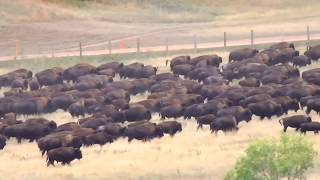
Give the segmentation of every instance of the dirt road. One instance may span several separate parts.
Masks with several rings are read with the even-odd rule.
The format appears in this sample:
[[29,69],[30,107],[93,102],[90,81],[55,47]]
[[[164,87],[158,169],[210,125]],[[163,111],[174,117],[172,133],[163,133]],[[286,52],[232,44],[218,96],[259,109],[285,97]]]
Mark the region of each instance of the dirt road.
[[[14,55],[10,56],[4,56],[0,57],[0,61],[18,60],[29,59],[44,58],[61,57],[65,57],[80,56],[79,47],[73,50],[67,50],[64,52],[49,52],[34,54],[21,54],[16,57]],[[254,38],[254,45],[273,43],[284,41],[294,42],[301,41],[306,41],[307,39],[306,35],[292,35],[290,36],[283,36],[279,37],[273,36],[274,37]],[[206,43],[200,43],[196,45],[197,49],[212,48],[219,48],[224,47],[224,41],[216,41],[218,42]],[[104,50],[87,50],[84,48],[82,52],[82,56],[90,56],[110,54],[108,47]],[[249,45],[251,44],[251,40],[247,38],[248,39],[228,40],[227,43],[227,47],[232,47],[236,46]],[[165,44],[161,46],[140,47],[139,52],[155,52],[166,51],[167,48]],[[180,44],[178,45],[169,45],[168,48],[169,51],[178,50],[187,50],[194,49],[196,44]],[[115,54],[132,53],[137,52],[137,48],[136,47],[132,48],[116,48],[111,50],[111,54]],[[312,34],[311,39],[314,40],[320,40],[320,34]],[[117,40],[121,42],[121,39]]]

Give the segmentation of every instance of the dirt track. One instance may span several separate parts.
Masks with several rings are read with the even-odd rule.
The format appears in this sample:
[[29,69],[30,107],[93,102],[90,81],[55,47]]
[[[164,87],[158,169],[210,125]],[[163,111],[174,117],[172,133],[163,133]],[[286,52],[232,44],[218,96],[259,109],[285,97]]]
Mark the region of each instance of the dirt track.
[[108,40],[112,40],[111,45],[113,53],[124,53],[136,51],[137,38],[140,38],[142,52],[149,51],[162,51],[166,49],[165,44],[169,43],[169,50],[188,49],[193,48],[194,36],[196,34],[199,48],[210,47],[219,47],[223,46],[223,32],[227,32],[228,46],[241,45],[250,43],[250,29],[254,29],[255,40],[255,44],[261,44],[267,42],[277,42],[282,40],[293,41],[306,39],[306,25],[310,26],[311,39],[319,39],[320,31],[320,25],[317,23],[316,18],[311,16],[303,19],[287,19],[287,21],[282,21],[273,19],[256,22],[246,21],[233,21],[227,22],[221,21],[205,23],[129,23],[109,22],[101,20],[66,20],[62,21],[14,24],[5,25],[0,27],[0,60],[13,60],[16,53],[16,39],[20,43],[20,50],[17,59],[26,58],[79,56],[79,42],[82,42],[83,48],[83,55],[90,55],[109,54],[108,48],[109,44]]
[[[64,52],[50,52],[35,54],[23,54],[17,57],[13,56],[6,56],[0,57],[0,61],[7,61],[17,59],[17,60],[26,59],[46,58],[59,57],[65,57],[78,56],[80,55],[79,48],[75,49]],[[282,41],[287,41],[291,42],[304,41],[307,39],[306,35],[295,35],[291,36],[273,37],[260,38],[256,38],[253,43],[257,45],[262,44],[274,43]],[[89,56],[109,54],[110,53],[108,49],[104,50],[85,50],[86,47],[83,47],[84,49],[82,53],[83,56]],[[227,41],[227,47],[246,45],[251,45],[251,39],[241,39],[239,40],[233,40]],[[224,41],[209,43],[205,43],[197,44],[197,48],[215,48],[224,47]],[[166,46],[165,45],[161,46],[140,47],[140,52],[153,52],[166,51]],[[180,50],[195,49],[194,44],[182,44],[178,45],[170,45],[168,50]],[[117,49],[112,49],[111,53],[113,54],[132,53],[137,52],[137,48],[115,48]],[[320,34],[313,34],[311,38],[313,40],[320,40]],[[118,40],[121,41],[121,39]]]

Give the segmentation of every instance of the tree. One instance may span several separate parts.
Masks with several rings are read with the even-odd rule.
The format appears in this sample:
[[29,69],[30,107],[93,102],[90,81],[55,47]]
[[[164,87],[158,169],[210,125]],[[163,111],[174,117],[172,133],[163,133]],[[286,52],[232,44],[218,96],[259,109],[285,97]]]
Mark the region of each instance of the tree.
[[274,139],[270,140],[259,140],[252,143],[247,149],[245,155],[238,160],[234,169],[227,173],[225,180],[279,180],[283,178],[287,178],[289,180],[301,179],[305,179],[305,173],[307,169],[311,168],[314,164],[313,160],[316,154],[312,144],[301,135],[290,135],[282,134],[279,141]]

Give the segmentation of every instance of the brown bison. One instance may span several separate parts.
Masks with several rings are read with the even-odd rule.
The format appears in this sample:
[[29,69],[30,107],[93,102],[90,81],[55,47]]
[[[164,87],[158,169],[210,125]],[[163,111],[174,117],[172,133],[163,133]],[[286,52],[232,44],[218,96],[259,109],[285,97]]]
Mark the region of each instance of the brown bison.
[[202,128],[204,124],[205,125],[209,125],[214,121],[215,117],[213,114],[208,114],[203,116],[197,117],[196,118],[198,125],[197,129]]
[[123,135],[126,137],[128,137],[128,141],[130,142],[134,139],[146,141],[152,139],[152,138],[161,137],[163,136],[163,132],[161,128],[154,123],[144,122],[145,123],[140,123],[136,125],[128,126],[124,131]]
[[78,77],[92,73],[95,71],[95,67],[89,64],[82,63],[84,64],[78,64],[68,68],[69,69],[64,70],[63,74],[62,76],[64,80],[71,81],[75,82],[76,81]]
[[309,48],[304,54],[313,60],[318,60],[320,57],[320,45],[316,45],[316,46],[309,47]]
[[42,153],[42,155],[46,154],[44,153],[52,149],[63,147],[70,147],[79,148],[81,147],[83,142],[82,143],[81,137],[80,137],[73,135],[71,131],[62,131],[58,132],[52,133],[44,137],[39,139],[37,143],[39,149]]
[[214,133],[213,132],[217,134],[219,130],[222,130],[224,132],[238,130],[236,118],[233,116],[228,115],[228,116],[219,117],[215,118],[213,122],[210,125],[210,129],[212,133]]
[[180,123],[176,121],[166,121],[164,122],[163,122],[157,125],[162,129],[162,131],[165,133],[170,135],[171,136],[172,136],[178,132],[182,131],[182,127],[181,123]]
[[304,55],[299,55],[301,56],[295,56],[292,60],[293,66],[296,67],[298,66],[299,67],[305,66],[311,64],[311,59],[308,57]]
[[80,149],[71,147],[63,147],[54,149],[48,151],[47,158],[47,166],[52,165],[54,166],[54,161],[61,162],[63,166],[64,165],[66,164],[70,165],[70,162],[74,160],[75,159],[79,159],[79,161],[82,157],[82,153]]
[[114,137],[113,136],[106,133],[102,131],[103,132],[98,132],[94,134],[86,136],[84,139],[84,145],[89,146],[96,144],[97,144],[101,146],[105,145],[107,143],[112,143],[114,141]]
[[62,83],[62,77],[63,69],[59,67],[52,67],[54,68],[47,69],[42,71],[35,74],[35,76],[37,80],[41,87],[42,86],[46,86],[51,85],[58,84]]
[[295,48],[293,43],[285,42],[281,42],[274,44],[269,47],[272,49],[279,49],[290,48],[295,49]]
[[238,49],[231,52],[230,51],[229,58],[229,62],[234,61],[241,61],[241,60],[253,57],[259,52],[257,49],[247,48],[241,48],[243,49]]
[[55,122],[53,121],[49,121],[42,118],[37,118],[35,119],[29,119],[22,123],[9,126],[4,129],[4,134],[8,137],[15,137],[18,141],[20,143],[22,139],[26,139],[30,141],[31,142],[45,136],[54,130],[57,126]]

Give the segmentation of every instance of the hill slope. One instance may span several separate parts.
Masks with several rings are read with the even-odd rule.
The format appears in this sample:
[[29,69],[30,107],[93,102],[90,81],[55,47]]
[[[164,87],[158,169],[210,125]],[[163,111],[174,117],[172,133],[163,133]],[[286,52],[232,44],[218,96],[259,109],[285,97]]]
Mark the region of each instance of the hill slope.
[[0,0],[0,12],[3,16],[2,21],[10,22],[25,21],[41,21],[71,18],[77,18],[96,19],[117,22],[205,22],[224,19],[225,20],[265,19],[270,18],[283,18],[289,16],[311,16],[320,15],[317,11],[320,6],[320,2],[316,0],[307,0],[303,1],[297,0],[284,0],[280,1],[274,0],[267,1],[263,0],[230,0],[226,1],[222,0],[16,0],[14,1]]
[[[95,44],[110,40],[118,40],[126,38],[126,47],[136,47],[136,37],[140,37],[142,46],[152,46],[163,45],[168,38],[170,44],[186,44],[194,41],[193,36],[197,35],[199,42],[206,42],[221,41],[223,37],[223,32],[228,32],[228,39],[248,38],[250,29],[255,29],[255,36],[266,36],[300,34],[305,33],[306,26],[310,25],[312,33],[319,32],[320,2],[316,0],[281,0],[230,0],[226,1],[222,0],[13,0],[0,0],[0,35],[1,39],[0,46],[1,52],[0,56],[12,56],[15,52],[16,40],[21,41],[23,53],[38,53],[51,51],[58,49],[64,50],[68,48],[78,47],[80,41],[84,44]],[[104,49],[108,46],[104,44],[99,49]],[[114,48],[120,45],[115,41]]]

